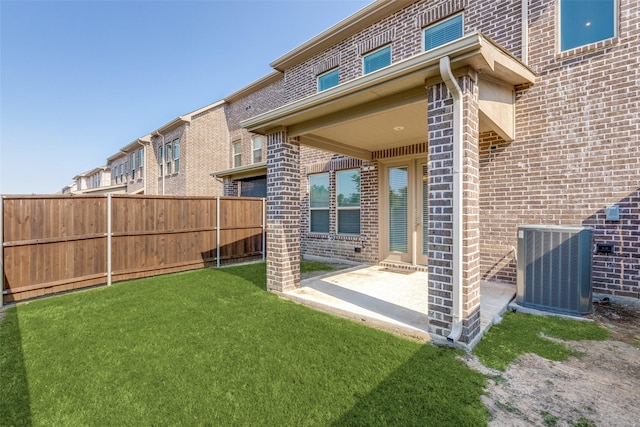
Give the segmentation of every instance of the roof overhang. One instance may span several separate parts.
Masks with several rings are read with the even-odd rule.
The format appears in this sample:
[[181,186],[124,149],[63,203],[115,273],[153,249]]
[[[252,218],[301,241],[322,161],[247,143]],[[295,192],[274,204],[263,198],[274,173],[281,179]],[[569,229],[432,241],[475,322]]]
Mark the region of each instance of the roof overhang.
[[[493,108],[502,113],[514,110],[513,89],[515,85],[535,83],[535,73],[501,47],[480,33],[474,33],[434,49],[393,64],[382,69],[246,120],[239,123],[252,133],[267,134],[279,128],[286,128],[289,137],[298,137],[301,143],[367,160],[371,159],[373,151],[427,141],[426,116],[426,86],[441,81],[439,70],[440,57],[448,56],[455,74],[478,73],[481,87],[484,81],[495,83],[490,91],[481,89],[481,122],[485,117],[482,105],[483,92],[492,105],[506,102],[506,108]],[[499,90],[507,90],[511,96],[501,94]],[[513,122],[513,116],[502,121]],[[484,124],[497,125],[485,119]],[[507,135],[509,130],[500,133]]]
[[225,178],[238,179],[255,177],[257,176],[266,175],[267,171],[267,165],[266,161],[262,162],[256,163],[250,165],[246,165],[221,171],[216,172],[209,174],[215,178]]
[[322,51],[359,32],[363,29],[400,10],[408,6],[410,2],[402,1],[376,0],[348,17],[341,21],[294,49],[272,62],[270,66],[277,70],[284,72],[284,70],[305,60]]
[[283,73],[279,71],[274,71],[269,74],[261,78],[239,90],[225,97],[224,100],[227,102],[234,102],[247,96],[274,83],[283,78]]
[[142,145],[146,145],[151,143],[151,134],[149,134],[144,136],[133,141],[127,145],[121,148],[120,151],[126,153],[137,150]]

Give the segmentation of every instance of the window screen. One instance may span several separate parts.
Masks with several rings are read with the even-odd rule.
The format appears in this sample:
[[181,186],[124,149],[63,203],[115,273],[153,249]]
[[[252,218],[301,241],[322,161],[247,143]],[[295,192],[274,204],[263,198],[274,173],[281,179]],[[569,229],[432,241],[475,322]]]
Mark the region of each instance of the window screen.
[[323,91],[330,88],[339,85],[339,70],[337,68],[333,70],[318,76],[318,92]]
[[377,70],[385,67],[391,64],[391,46],[388,46],[367,55],[363,57],[364,74],[367,74]]
[[337,191],[337,230],[339,234],[360,234],[360,170],[347,170],[345,171],[340,171],[336,173]]
[[424,29],[424,50],[427,51],[462,37],[463,33],[463,16],[461,14]]
[[309,194],[310,204],[310,232],[319,233],[328,233],[329,231],[329,174],[327,173],[309,175],[309,182],[310,190]]

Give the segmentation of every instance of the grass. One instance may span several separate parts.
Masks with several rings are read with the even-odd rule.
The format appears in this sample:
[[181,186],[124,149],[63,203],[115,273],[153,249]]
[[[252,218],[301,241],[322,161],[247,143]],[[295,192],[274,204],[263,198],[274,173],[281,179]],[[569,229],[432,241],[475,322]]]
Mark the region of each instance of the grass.
[[418,425],[463,426],[485,425],[489,416],[480,399],[486,381],[483,375],[469,369],[456,359],[459,352],[411,341],[289,302],[265,291],[265,267],[263,263],[218,269],[209,269],[132,281],[90,291],[35,301],[6,309],[0,330],[0,415],[3,425],[296,425]]
[[609,338],[609,331],[595,322],[587,322],[552,316],[543,316],[520,313],[506,313],[502,322],[490,329],[473,351],[486,366],[501,370],[505,370],[509,364],[519,356],[526,353],[535,353],[542,357],[556,361],[564,360],[571,356],[576,356],[579,354],[562,343],[545,338],[547,336],[565,340],[579,341],[584,340],[604,340]]

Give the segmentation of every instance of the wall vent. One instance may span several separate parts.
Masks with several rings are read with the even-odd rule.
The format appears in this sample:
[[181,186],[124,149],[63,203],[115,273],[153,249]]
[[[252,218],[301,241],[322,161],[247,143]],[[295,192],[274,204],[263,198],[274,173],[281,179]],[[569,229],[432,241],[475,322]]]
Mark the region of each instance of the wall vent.
[[516,301],[520,306],[574,315],[584,315],[592,312],[592,261],[593,229],[581,227],[547,226],[519,226],[518,231],[517,285]]

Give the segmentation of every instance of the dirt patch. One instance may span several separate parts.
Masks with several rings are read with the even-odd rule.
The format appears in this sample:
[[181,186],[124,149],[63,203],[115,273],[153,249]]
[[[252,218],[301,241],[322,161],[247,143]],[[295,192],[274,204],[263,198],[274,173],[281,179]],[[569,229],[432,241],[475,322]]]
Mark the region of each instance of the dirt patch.
[[606,298],[594,304],[594,313],[589,317],[609,328],[613,339],[622,341],[640,348],[640,301],[624,299],[610,299]]
[[[591,318],[611,329],[612,340],[597,342],[565,342],[565,344],[581,353],[580,357],[574,357],[562,362],[553,362],[533,354],[527,354],[520,357],[503,373],[485,368],[479,369],[489,376],[487,393],[483,399],[491,414],[490,426],[640,426],[640,407],[638,399],[640,388],[640,304],[633,301],[615,301],[603,304],[594,304],[595,311]],[[480,363],[469,355],[466,360],[473,367]]]

